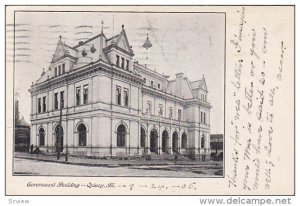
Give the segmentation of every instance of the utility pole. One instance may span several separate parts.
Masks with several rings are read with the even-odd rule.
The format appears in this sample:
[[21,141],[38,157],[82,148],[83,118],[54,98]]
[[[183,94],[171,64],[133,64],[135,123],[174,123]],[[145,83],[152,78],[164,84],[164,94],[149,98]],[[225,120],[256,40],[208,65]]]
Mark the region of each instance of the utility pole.
[[61,141],[63,133],[62,128],[62,95],[61,93],[60,100],[60,111],[59,126],[58,142],[57,145],[57,160],[61,159],[60,158],[60,153],[62,148]]
[[180,155],[180,151],[182,144],[181,146],[182,141],[181,137],[182,139],[181,132],[181,117],[178,117],[179,121],[179,134],[178,141],[179,139],[178,144],[178,152]]

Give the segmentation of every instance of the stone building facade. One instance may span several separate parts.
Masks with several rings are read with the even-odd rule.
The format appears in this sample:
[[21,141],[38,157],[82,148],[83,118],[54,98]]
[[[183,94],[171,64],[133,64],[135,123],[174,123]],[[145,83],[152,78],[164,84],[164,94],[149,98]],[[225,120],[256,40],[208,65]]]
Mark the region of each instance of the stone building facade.
[[103,32],[92,38],[71,47],[59,40],[49,68],[41,73],[41,77],[30,87],[31,99],[31,144],[38,145],[44,152],[56,152],[60,146],[62,153],[67,151],[73,154],[96,156],[141,155],[146,154],[179,153],[183,155],[210,155],[210,112],[211,106],[206,99],[208,91],[204,76],[199,81],[191,81],[181,73],[176,74],[176,78],[172,80],[167,76],[150,69],[145,66],[133,61],[134,54],[123,26],[121,32],[113,37],[107,38]]

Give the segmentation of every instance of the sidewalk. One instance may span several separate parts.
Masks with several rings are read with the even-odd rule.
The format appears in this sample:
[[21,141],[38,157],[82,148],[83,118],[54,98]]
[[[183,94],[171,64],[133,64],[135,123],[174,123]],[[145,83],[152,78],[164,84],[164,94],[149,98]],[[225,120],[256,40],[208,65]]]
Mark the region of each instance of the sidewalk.
[[[143,158],[135,158],[126,160],[112,159],[93,159],[86,157],[69,156],[68,161],[65,161],[65,156],[61,156],[59,160],[57,160],[56,154],[39,154],[39,155],[27,153],[15,152],[14,155],[15,158],[27,159],[39,161],[50,162],[65,164],[77,165],[81,166],[100,167],[109,167],[132,166],[152,166],[175,165],[173,161],[161,159],[162,160],[146,160]],[[219,167],[224,163],[212,161],[202,162],[190,160],[191,161],[176,161],[176,165],[207,165]]]

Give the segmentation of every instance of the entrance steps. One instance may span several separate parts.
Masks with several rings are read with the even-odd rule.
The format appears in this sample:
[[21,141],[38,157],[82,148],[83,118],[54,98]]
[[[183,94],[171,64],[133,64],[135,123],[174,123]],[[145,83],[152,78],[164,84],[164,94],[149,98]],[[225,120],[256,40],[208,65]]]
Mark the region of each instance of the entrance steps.
[[162,154],[159,154],[152,152],[148,154],[150,155],[148,156],[152,159],[150,160],[163,160],[174,161],[175,159],[176,154],[177,156],[177,161],[191,161],[191,159],[186,156],[184,156],[184,155],[175,153],[171,154],[164,152],[160,153]]
[[190,161],[192,160],[188,157],[178,153],[168,154],[170,153],[163,152],[163,158],[166,160],[170,160],[174,161],[175,159],[176,154],[177,156],[177,160],[182,161]]

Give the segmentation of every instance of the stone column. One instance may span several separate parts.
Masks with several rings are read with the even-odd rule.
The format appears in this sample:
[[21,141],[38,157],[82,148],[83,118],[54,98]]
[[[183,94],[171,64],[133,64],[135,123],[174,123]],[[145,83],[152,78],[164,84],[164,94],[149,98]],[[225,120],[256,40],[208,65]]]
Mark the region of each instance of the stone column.
[[160,123],[161,119],[159,117],[159,122],[158,137],[158,154],[162,154],[162,138],[161,131],[161,127]]

